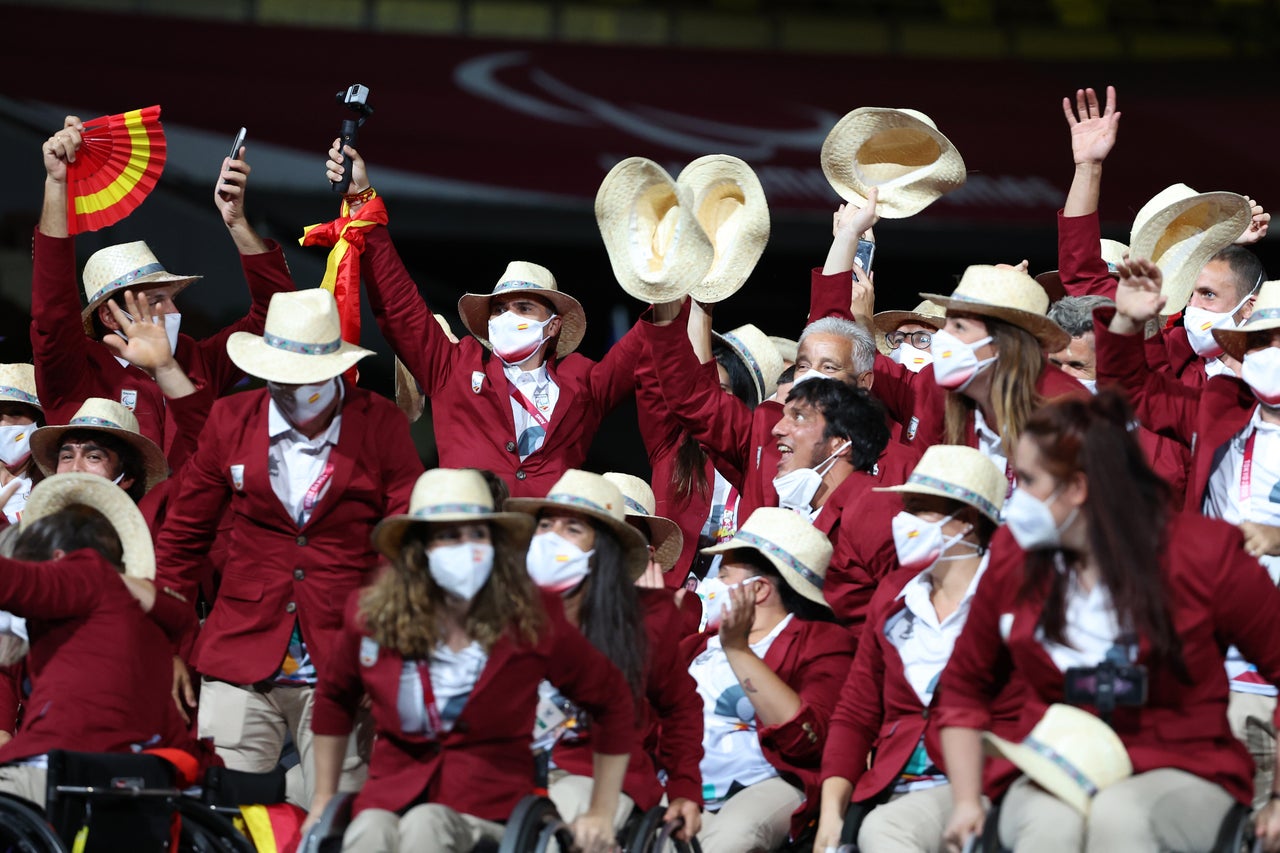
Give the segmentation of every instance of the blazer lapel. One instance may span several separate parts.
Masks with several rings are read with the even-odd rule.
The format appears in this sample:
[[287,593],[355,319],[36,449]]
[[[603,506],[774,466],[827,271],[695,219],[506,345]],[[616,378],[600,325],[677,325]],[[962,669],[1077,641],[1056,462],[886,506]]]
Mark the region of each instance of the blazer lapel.
[[549,378],[556,383],[559,393],[558,398],[547,429],[547,440],[539,451],[546,447],[552,435],[556,434],[558,425],[567,417],[567,413],[574,409],[577,393],[579,389],[576,383],[567,383],[560,380],[557,375],[556,361],[553,357],[547,364],[547,370]]
[[501,359],[491,354],[485,365],[486,376],[492,387],[492,398],[497,404],[499,421],[506,425],[506,433],[512,440],[517,439],[514,416],[512,408],[510,385],[505,373]]
[[270,437],[268,433],[270,396],[263,388],[260,404],[252,415],[253,421],[247,432],[247,444],[248,458],[243,460],[234,458],[227,460],[231,464],[245,464],[244,493],[252,499],[256,498],[255,503],[266,507],[277,516],[282,527],[296,528],[296,524],[275,492],[270,478]]

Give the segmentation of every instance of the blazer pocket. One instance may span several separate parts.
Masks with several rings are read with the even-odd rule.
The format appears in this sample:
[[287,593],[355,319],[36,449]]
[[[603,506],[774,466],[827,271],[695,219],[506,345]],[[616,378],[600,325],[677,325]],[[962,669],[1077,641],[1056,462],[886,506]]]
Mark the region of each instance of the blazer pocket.
[[233,574],[224,574],[222,582],[218,590],[218,596],[236,600],[252,602],[262,601],[265,586],[262,580],[255,578]]

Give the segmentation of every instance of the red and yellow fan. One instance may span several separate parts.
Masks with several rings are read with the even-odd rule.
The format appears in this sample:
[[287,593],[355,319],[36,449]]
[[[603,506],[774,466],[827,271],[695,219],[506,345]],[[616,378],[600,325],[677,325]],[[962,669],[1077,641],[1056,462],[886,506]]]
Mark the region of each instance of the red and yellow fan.
[[94,231],[118,222],[134,211],[154,188],[162,173],[166,157],[166,142],[159,118],[161,109],[158,105],[116,115],[101,117],[84,123],[81,146],[74,162],[68,164],[68,229],[70,234]]

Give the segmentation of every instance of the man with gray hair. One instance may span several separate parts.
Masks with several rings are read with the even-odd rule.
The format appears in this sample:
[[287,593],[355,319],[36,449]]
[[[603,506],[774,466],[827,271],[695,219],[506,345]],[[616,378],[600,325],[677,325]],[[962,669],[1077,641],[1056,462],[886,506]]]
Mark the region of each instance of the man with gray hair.
[[1071,337],[1068,346],[1059,351],[1045,354],[1049,361],[1096,393],[1096,358],[1093,325],[1093,312],[1095,308],[1115,305],[1114,301],[1102,295],[1066,296],[1053,304],[1048,311],[1048,317],[1064,329]]

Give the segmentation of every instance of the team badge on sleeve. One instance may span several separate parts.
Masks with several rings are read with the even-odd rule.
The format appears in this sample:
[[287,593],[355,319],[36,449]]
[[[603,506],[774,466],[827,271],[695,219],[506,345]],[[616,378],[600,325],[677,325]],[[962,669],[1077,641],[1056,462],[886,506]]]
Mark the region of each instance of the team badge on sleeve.
[[244,474],[245,466],[241,464],[237,464],[229,466],[229,471],[234,489],[239,492],[242,492],[244,488]]
[[137,391],[132,389],[121,389],[120,396],[120,404],[131,411],[135,411],[137,399]]
[[471,386],[473,393],[478,394],[481,392],[482,385],[485,375],[483,371],[473,371],[471,378]]

